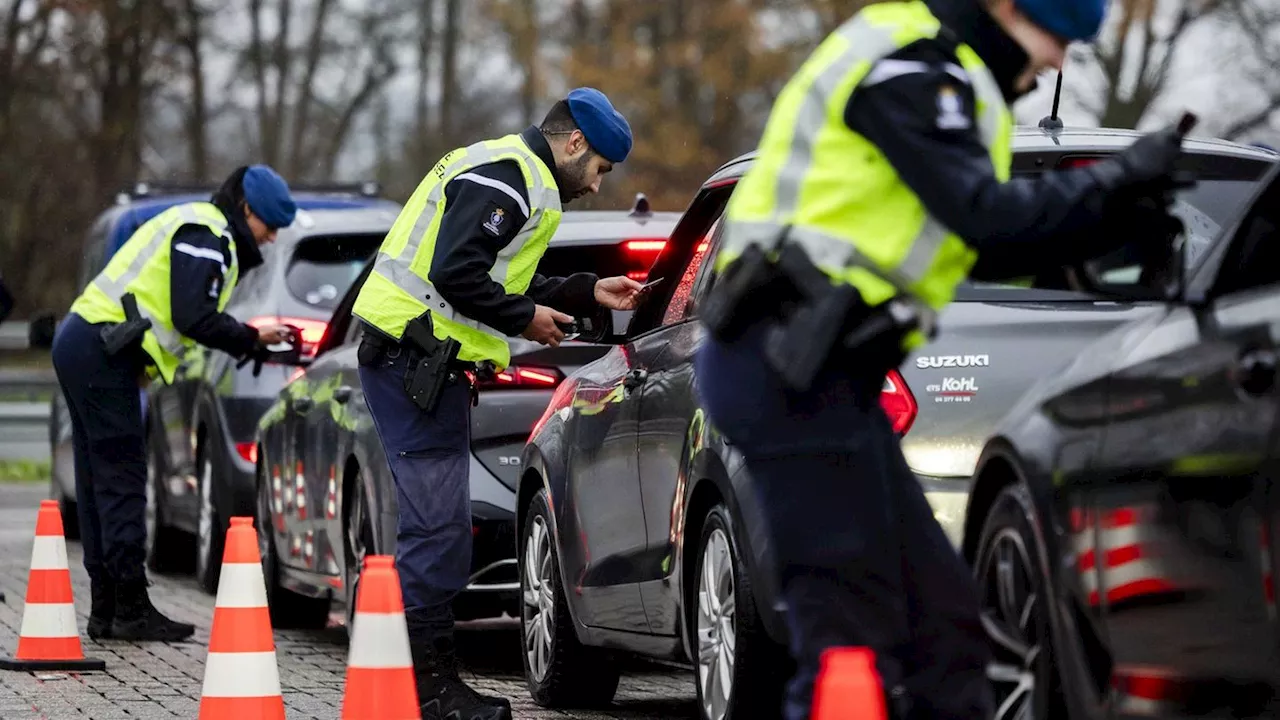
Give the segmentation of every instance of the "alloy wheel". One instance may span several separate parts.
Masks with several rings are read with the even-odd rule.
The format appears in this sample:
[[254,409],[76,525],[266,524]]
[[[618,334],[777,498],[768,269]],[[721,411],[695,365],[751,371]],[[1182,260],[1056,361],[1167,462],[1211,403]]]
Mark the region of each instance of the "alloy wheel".
[[987,672],[996,692],[997,706],[994,720],[1033,720],[1044,716],[1044,711],[1037,702],[1037,681],[1041,670],[1043,647],[1043,629],[1037,621],[1041,599],[1034,578],[1035,568],[1023,538],[1015,529],[1003,528],[993,538],[988,551],[984,556],[980,574],[982,610],[981,621],[992,645],[994,658]]
[[199,566],[199,574],[204,574],[211,559],[209,555],[213,544],[214,528],[214,512],[212,500],[212,489],[213,479],[212,462],[207,458],[202,458],[201,463],[200,498],[197,529],[198,547],[197,562]]
[[553,579],[551,539],[545,519],[540,515],[535,515],[531,521],[530,534],[525,547],[524,570],[522,578],[524,645],[529,667],[536,681],[540,682],[545,679],[550,665],[554,627],[555,600]]
[[732,556],[727,535],[722,529],[717,528],[709,534],[703,551],[699,584],[697,613],[698,673],[704,716],[712,720],[724,720],[732,693],[736,639],[735,628],[735,599]]
[[353,631],[353,626],[360,573],[372,542],[368,525],[366,506],[362,493],[357,487],[352,498],[346,528],[347,559],[344,582],[346,589],[346,617],[348,632]]

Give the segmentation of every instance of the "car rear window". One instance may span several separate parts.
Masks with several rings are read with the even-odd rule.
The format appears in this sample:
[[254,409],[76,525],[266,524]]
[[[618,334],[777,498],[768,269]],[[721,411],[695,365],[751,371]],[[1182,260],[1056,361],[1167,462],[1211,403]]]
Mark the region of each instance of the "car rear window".
[[639,235],[623,239],[603,238],[597,242],[576,240],[572,243],[551,244],[538,265],[537,272],[545,277],[564,277],[579,272],[588,272],[603,277],[624,275],[642,282],[646,281],[649,270],[665,245],[667,238],[663,236]]
[[[1234,220],[1255,191],[1268,164],[1260,162],[1255,164],[1233,164],[1230,174],[1199,180],[1196,186],[1179,192],[1171,211],[1181,219],[1186,229],[1188,243],[1187,268],[1193,269],[1224,226]],[[1066,285],[1065,274],[1061,274],[1062,287],[1052,279],[1059,275],[1051,273],[1037,279],[1034,290],[1020,285],[967,280],[957,290],[956,300],[991,300],[993,295],[1009,294],[1005,299],[1015,299],[1025,293],[1036,294],[1037,290],[1072,292]]]
[[308,237],[299,241],[294,248],[286,273],[286,283],[291,296],[312,307],[330,311],[336,308],[342,297],[361,273],[366,263],[377,251],[383,239],[383,234],[346,234]]

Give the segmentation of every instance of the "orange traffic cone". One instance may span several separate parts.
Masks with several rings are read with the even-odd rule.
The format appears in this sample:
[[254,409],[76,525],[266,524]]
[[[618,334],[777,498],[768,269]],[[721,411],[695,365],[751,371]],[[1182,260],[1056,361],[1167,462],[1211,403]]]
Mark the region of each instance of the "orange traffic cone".
[[199,716],[200,720],[284,720],[285,713],[257,537],[251,517],[232,517],[227,532],[207,658]]
[[42,500],[38,514],[22,623],[15,657],[0,659],[0,669],[26,671],[43,670],[83,671],[105,670],[105,661],[85,657],[77,628],[72,587],[63,528],[57,500]]
[[861,647],[836,647],[825,650],[821,657],[819,673],[814,686],[812,720],[887,720],[886,702],[881,680],[875,665],[875,655],[870,649]]
[[421,718],[399,579],[392,556],[368,556],[359,581],[351,638],[342,715],[342,720],[417,720]]

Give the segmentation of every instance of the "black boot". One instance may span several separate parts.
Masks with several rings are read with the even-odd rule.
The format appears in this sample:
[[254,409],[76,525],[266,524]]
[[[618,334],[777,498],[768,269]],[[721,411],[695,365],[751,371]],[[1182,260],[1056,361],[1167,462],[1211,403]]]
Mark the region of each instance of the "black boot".
[[112,627],[116,612],[116,591],[115,584],[108,578],[91,578],[91,611],[87,626],[87,635],[94,640],[113,639]]
[[194,625],[176,622],[163,615],[150,602],[146,579],[117,583],[116,600],[116,614],[112,629],[113,638],[122,640],[175,642],[187,639],[194,633]]
[[481,695],[464,683],[458,675],[452,635],[434,636],[410,625],[410,641],[419,700],[421,704],[422,720],[512,720],[510,702],[504,698]]

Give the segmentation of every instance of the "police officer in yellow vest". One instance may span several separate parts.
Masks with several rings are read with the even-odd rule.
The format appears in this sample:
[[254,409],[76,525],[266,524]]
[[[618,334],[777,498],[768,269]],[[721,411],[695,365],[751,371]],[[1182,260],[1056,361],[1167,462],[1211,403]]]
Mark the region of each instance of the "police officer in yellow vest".
[[1105,162],[1035,178],[1010,178],[1012,126],[1008,104],[1033,88],[1039,71],[1062,64],[1067,42],[1094,37],[1103,18],[1104,0],[906,0],[868,4],[822,42],[780,94],[760,142],[758,157],[729,200],[715,284],[700,313],[709,333],[696,359],[697,388],[712,423],[742,452],[771,531],[791,648],[799,670],[788,686],[784,710],[787,720],[807,719],[823,651],[848,645],[872,649],[890,708],[897,717],[990,720],[994,709],[985,670],[989,655],[972,578],[932,514],[878,401],[886,372],[928,337],[933,318],[966,276],[997,281],[1105,254],[1144,232],[1166,247],[1180,225],[1167,212],[1182,140],[1175,131],[1154,132]]
[[91,610],[87,631],[93,639],[180,641],[192,635],[194,626],[166,618],[150,603],[145,572],[145,484],[148,479],[145,430],[138,388],[155,379],[169,383],[183,353],[197,343],[242,357],[289,338],[291,330],[282,326],[256,329],[223,312],[239,277],[263,261],[258,245],[274,241],[277,229],[292,223],[296,209],[285,181],[269,167],[257,165],[236,170],[208,202],[192,202],[173,206],[141,225],[74,302],[54,338],[51,356],[73,425],[77,500],[85,567],[91,580]]
[[479,695],[460,680],[455,667],[452,602],[467,583],[471,568],[472,519],[469,500],[469,412],[473,399],[465,371],[481,363],[501,369],[510,362],[509,338],[519,336],[554,347],[565,337],[559,324],[596,316],[608,309],[633,309],[642,285],[625,277],[601,279],[589,273],[546,279],[534,271],[560,221],[562,204],[599,189],[603,175],[627,157],[633,143],[629,125],[600,91],[579,87],[554,106],[539,127],[454,150],[443,157],[422,181],[389,233],[352,310],[366,325],[360,355],[362,389],[397,486],[398,518],[396,561],[401,580],[423,719],[488,720],[511,717],[507,700]]

